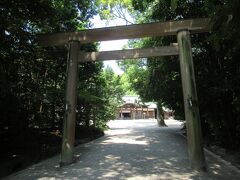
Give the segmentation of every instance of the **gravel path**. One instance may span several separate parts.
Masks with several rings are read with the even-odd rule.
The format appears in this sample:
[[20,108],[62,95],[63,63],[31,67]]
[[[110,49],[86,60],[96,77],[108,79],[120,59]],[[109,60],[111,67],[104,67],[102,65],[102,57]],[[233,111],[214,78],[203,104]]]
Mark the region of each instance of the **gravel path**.
[[201,173],[193,171],[189,168],[189,164],[187,152],[187,147],[185,138],[179,135],[180,123],[173,120],[167,120],[168,127],[163,128],[159,128],[155,120],[116,120],[109,123],[110,130],[106,131],[106,136],[86,144],[76,147],[75,154],[77,162],[68,166],[61,168],[58,166],[59,160],[59,155],[45,161],[39,163],[24,170],[10,176],[5,179],[25,179],[23,180],[32,179],[46,180],[75,179],[145,179],[166,179],[173,180],[178,179],[182,180],[187,179],[229,179],[240,179],[240,174],[217,159],[207,154],[208,173]]

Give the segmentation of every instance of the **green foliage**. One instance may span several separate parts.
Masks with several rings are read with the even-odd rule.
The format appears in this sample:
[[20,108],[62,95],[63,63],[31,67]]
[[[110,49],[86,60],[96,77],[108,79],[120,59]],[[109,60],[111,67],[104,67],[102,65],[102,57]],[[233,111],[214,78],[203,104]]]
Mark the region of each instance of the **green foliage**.
[[[120,103],[123,92],[122,86],[120,81],[120,77],[114,74],[113,70],[111,68],[107,68],[102,71],[100,67],[95,74],[88,68],[87,72],[91,74],[90,78],[86,81],[79,84],[79,89],[80,89],[79,93],[78,114],[77,122],[81,125],[90,126],[90,121],[92,121],[93,125],[104,129],[106,127],[106,123],[110,120],[116,118],[116,110]],[[95,67],[93,63],[87,63],[88,65]],[[83,70],[81,72],[85,74],[86,70]],[[102,63],[98,64],[102,67]],[[86,65],[82,67],[86,68]]]
[[[239,12],[240,4],[238,0],[220,1],[214,1],[210,0],[200,1],[162,0],[158,1],[152,0],[146,0],[142,1],[136,0],[132,0],[132,9],[131,14],[134,16],[135,22],[142,23],[194,18],[211,17],[211,34],[200,34],[192,35],[193,55],[195,66],[196,78],[199,100],[202,124],[204,133],[206,139],[214,140],[224,146],[231,148],[239,147],[240,131],[239,117],[240,113],[239,83],[240,65],[239,61],[240,43],[239,31],[240,25],[240,17]],[[179,63],[176,57],[148,58],[147,61],[132,61],[120,64],[127,74],[125,75],[130,82],[131,87],[144,99],[158,101],[163,105],[174,109],[177,116],[184,118],[181,84],[179,68]],[[141,41],[135,40],[130,42],[129,47],[152,47],[166,45],[176,41],[176,37],[166,37],[162,38],[148,38]],[[139,62],[144,62],[145,66],[139,66]]]
[[[95,1],[84,0],[68,1],[64,0],[54,1],[9,1],[5,0],[0,2],[0,35],[1,39],[0,46],[0,111],[1,115],[0,122],[0,131],[19,132],[33,128],[61,129],[64,112],[64,102],[66,73],[67,51],[67,47],[51,47],[45,48],[39,47],[36,41],[37,34],[42,33],[48,33],[74,31],[89,28],[91,24],[89,20],[92,16],[96,14],[96,6]],[[108,82],[102,71],[103,63],[85,63],[80,65],[79,71],[78,94],[78,125],[90,125],[90,120],[94,120],[94,125],[99,126],[105,126],[106,122],[113,117],[114,111],[111,106],[119,96],[120,91],[116,92],[118,88],[116,85],[118,81],[116,77]],[[82,49],[86,51],[93,51],[97,49],[96,44],[81,45]],[[116,87],[115,91],[108,89],[111,81],[116,83],[111,86]]]
[[[141,1],[137,0],[132,0],[132,6],[136,12],[135,21],[141,23],[194,18],[207,17],[211,18],[211,34],[197,34],[191,36],[193,51],[193,56],[195,68],[196,78],[202,124],[205,138],[209,140],[215,141],[226,147],[233,148],[239,147],[240,137],[240,108],[239,87],[240,73],[239,69],[240,65],[239,61],[240,53],[240,38],[238,34],[240,26],[240,17],[239,12],[240,4],[239,0],[214,1],[210,0],[200,1],[166,0],[145,0]],[[183,114],[183,106],[181,85],[179,67],[179,63],[176,57],[170,57],[168,58],[149,58],[147,61],[147,72],[146,81],[141,81],[144,94],[142,96],[146,96],[155,99],[161,99],[164,104],[174,109],[176,114],[182,116]],[[176,41],[175,37],[167,37],[163,38],[153,38],[141,41],[137,47],[150,47],[166,45]],[[151,91],[146,90],[151,89]]]
[[121,78],[124,85],[125,94],[128,95],[134,95],[138,94],[139,95],[143,98],[143,94],[142,91],[145,91],[144,80],[147,72],[145,67],[146,60],[142,59],[143,60],[137,60],[133,59],[133,60],[130,59],[128,60],[121,61],[118,63],[121,69],[125,72],[122,76],[122,78]]
[[121,77],[120,83],[121,82],[124,93],[124,95],[137,95],[137,94],[132,87],[128,76],[127,73],[124,73]]
[[104,70],[101,74],[101,78],[103,79],[105,83],[103,85],[102,83],[103,94],[100,96],[104,98],[104,100],[105,104],[101,104],[100,107],[98,105],[97,109],[102,107],[101,113],[102,111],[103,116],[100,116],[101,120],[99,126],[103,127],[103,124],[105,127],[106,122],[110,120],[111,119],[115,119],[116,115],[117,109],[122,102],[122,97],[124,94],[124,93],[121,82],[121,77],[115,74],[111,68],[108,67],[104,69]]
[[[36,34],[72,31],[84,29],[90,27],[90,19],[98,10],[104,18],[113,18],[119,16],[126,19],[124,12],[128,10],[138,23],[206,17],[211,17],[211,33],[192,35],[193,55],[195,66],[196,78],[202,124],[205,136],[228,147],[239,147],[240,133],[240,88],[239,84],[240,78],[240,38],[239,34],[240,28],[239,0],[213,1],[214,0],[197,1],[169,0],[126,0],[122,1],[102,0],[95,1],[85,0],[34,1],[4,0],[0,2],[0,62],[0,111],[1,115],[0,124],[0,131],[20,132],[30,128],[61,128],[64,111],[64,97],[67,51],[67,47],[53,47],[43,48],[38,46],[36,42]],[[95,126],[104,127],[107,121],[115,116],[115,110],[119,103],[120,97],[125,93],[137,93],[146,100],[155,100],[166,106],[174,109],[177,115],[183,116],[183,106],[181,85],[179,69],[179,63],[176,57],[154,58],[124,61],[119,64],[127,73],[121,77],[114,75],[111,69],[107,69],[102,73],[102,63],[85,63],[80,65],[79,77],[78,116],[78,124],[88,126],[91,119]],[[166,45],[176,41],[175,37],[166,37],[162,38],[147,38],[142,41],[134,40],[130,42],[129,47],[150,47]],[[81,47],[88,51],[96,50],[96,44],[89,44]],[[132,83],[122,86],[127,80]]]
[[180,0],[171,0],[171,7],[173,11],[176,10],[176,9],[178,5],[178,1]]
[[127,15],[129,13],[133,13],[133,8],[131,2],[131,0],[97,0],[98,10],[99,14],[102,19],[108,19],[106,20],[120,18],[124,20],[125,20],[126,24],[132,24],[132,23]]

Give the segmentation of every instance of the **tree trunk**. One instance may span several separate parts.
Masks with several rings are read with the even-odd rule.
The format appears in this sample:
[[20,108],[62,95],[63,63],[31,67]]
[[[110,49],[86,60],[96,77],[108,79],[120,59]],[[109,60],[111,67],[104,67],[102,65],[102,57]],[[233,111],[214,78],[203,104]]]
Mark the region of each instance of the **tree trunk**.
[[167,127],[166,123],[165,125],[164,116],[164,112],[163,111],[161,102],[157,102],[157,120],[159,127]]

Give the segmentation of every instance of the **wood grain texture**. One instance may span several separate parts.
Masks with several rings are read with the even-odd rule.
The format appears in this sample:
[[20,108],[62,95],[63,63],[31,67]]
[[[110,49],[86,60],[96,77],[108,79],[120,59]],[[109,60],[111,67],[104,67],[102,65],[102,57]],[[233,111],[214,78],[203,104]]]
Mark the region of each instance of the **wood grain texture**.
[[61,160],[60,165],[62,166],[73,163],[73,161],[75,136],[76,116],[77,93],[78,71],[78,57],[80,45],[80,43],[75,41],[73,41],[69,43],[69,52],[67,70],[66,92],[65,101],[65,114],[63,122],[63,130],[62,141]]
[[190,36],[190,31],[180,31],[177,36],[179,48],[180,68],[181,72],[182,86],[183,90],[184,106],[185,115],[187,131],[190,166],[196,170],[205,170],[206,168],[203,146],[201,127],[201,123],[200,118],[198,101],[196,84],[195,79],[194,65],[193,62],[191,45]]
[[174,45],[176,46],[167,46],[151,48],[133,49],[122,50],[112,51],[92,52],[83,52],[79,53],[79,56],[78,61],[81,62],[97,61],[112,60],[132,59],[143,58],[161,56],[167,56],[178,55],[178,46]]
[[44,46],[57,46],[66,44],[68,41],[73,40],[79,41],[82,43],[88,43],[101,41],[105,41],[123,39],[128,39],[148,37],[176,35],[179,30],[185,29],[191,31],[191,33],[200,33],[209,31],[209,18],[202,18],[198,19],[193,19],[176,21],[172,21],[156,23],[142,24],[123,26],[119,26],[103,28],[85,30],[76,32],[72,32],[60,33],[40,35],[38,39],[39,45]]

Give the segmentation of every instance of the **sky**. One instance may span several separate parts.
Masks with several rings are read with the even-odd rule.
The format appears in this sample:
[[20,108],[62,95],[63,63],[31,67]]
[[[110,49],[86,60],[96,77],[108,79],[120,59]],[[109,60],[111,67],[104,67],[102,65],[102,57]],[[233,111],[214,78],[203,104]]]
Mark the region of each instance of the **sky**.
[[[123,20],[119,18],[114,20],[110,20],[106,21],[107,20],[101,20],[98,14],[90,21],[94,24],[92,28],[98,28],[114,26],[126,25],[126,22]],[[104,51],[117,50],[121,50],[124,45],[127,44],[128,39],[124,39],[122,40],[106,41],[100,42],[100,50],[98,51]],[[123,71],[118,67],[117,62],[113,59],[114,60],[104,61],[104,65],[105,67],[110,66],[116,74],[123,74]]]

